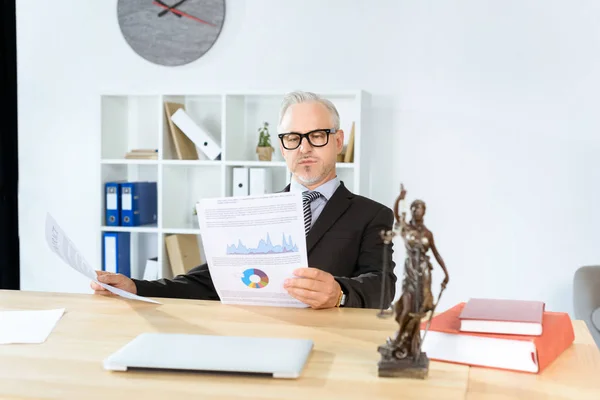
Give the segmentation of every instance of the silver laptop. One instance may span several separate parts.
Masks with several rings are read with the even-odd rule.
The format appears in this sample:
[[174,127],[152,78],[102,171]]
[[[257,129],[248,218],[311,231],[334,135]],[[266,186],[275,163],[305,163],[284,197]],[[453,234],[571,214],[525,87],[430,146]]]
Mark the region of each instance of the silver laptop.
[[299,378],[313,347],[313,341],[306,339],[199,335],[195,334],[145,333],[138,336],[116,352],[104,360],[104,369],[116,371],[126,371],[130,369],[163,370],[230,373],[270,375],[275,378]]

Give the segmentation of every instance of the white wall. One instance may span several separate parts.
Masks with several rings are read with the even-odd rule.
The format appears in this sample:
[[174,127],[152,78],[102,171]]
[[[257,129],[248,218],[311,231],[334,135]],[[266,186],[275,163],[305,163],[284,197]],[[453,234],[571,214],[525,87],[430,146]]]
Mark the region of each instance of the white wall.
[[[362,88],[373,94],[372,140],[381,145],[390,134],[393,146],[381,146],[382,154],[372,160],[376,178],[372,197],[392,206],[400,181],[406,184],[409,200],[422,197],[429,206],[426,222],[432,231],[452,277],[439,307],[443,308],[474,295],[546,300],[549,309],[571,311],[573,272],[581,264],[600,263],[598,239],[600,192],[600,119],[598,95],[600,84],[600,30],[600,4],[596,1],[397,1],[306,0],[301,2],[270,0],[228,0],[226,21],[218,43],[204,57],[188,66],[169,68],[153,65],[138,57],[122,39],[116,19],[116,1],[54,2],[23,0],[18,2],[18,56],[21,266],[23,290],[88,291],[88,281],[70,270],[46,247],[43,230],[46,211],[52,212],[89,260],[99,260],[98,196],[99,96],[100,92],[186,92],[214,90],[276,90],[292,88],[335,90]],[[382,158],[394,156],[392,174]],[[402,263],[401,241],[397,242],[396,260]],[[435,292],[441,277],[437,268]]]

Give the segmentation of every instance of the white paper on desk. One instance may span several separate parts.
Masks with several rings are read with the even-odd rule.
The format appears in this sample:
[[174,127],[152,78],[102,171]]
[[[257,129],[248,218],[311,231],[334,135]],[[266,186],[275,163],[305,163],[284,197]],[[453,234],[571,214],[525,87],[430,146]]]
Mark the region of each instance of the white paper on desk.
[[50,248],[65,262],[74,269],[106,289],[120,296],[125,298],[159,304],[157,301],[130,293],[98,281],[97,276],[95,271],[83,257],[65,233],[50,214],[48,212],[46,220],[45,231],[46,240]]
[[8,311],[0,311],[0,344],[35,343],[43,343],[47,338],[62,316],[65,309],[44,310]]
[[293,271],[298,268],[308,266],[301,193],[287,192],[265,195],[202,199],[196,206],[205,254],[213,283],[222,303],[286,307],[307,307],[307,305],[289,295],[283,286],[285,279],[294,277]]

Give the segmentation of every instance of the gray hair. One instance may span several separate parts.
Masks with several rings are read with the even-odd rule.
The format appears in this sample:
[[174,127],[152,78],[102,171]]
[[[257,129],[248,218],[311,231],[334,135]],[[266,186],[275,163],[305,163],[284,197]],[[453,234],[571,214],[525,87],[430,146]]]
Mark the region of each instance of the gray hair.
[[340,119],[339,114],[335,106],[331,101],[311,92],[299,91],[295,91],[286,94],[283,99],[280,110],[278,129],[281,133],[281,123],[289,107],[294,104],[316,102],[325,106],[331,114],[332,124],[332,128],[336,130],[336,131],[340,129]]

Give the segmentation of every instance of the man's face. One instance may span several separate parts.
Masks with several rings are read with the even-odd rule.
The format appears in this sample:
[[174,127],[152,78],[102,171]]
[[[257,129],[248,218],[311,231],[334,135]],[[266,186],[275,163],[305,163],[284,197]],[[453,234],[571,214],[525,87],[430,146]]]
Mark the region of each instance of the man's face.
[[[320,147],[313,147],[304,136],[299,147],[293,150],[286,150],[280,141],[280,149],[289,169],[300,183],[306,185],[315,185],[335,177],[335,167],[337,156],[343,149],[344,134],[342,130],[338,130],[336,134],[330,133],[327,145]],[[320,129],[333,129],[331,114],[325,106],[319,103],[300,103],[289,107],[281,123],[282,133],[305,133]]]

